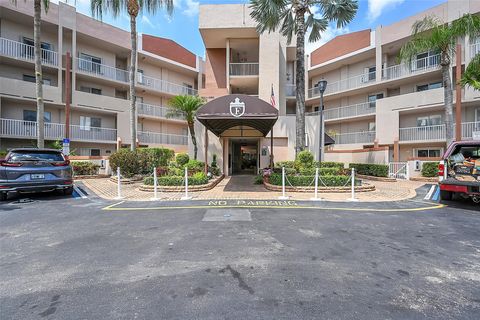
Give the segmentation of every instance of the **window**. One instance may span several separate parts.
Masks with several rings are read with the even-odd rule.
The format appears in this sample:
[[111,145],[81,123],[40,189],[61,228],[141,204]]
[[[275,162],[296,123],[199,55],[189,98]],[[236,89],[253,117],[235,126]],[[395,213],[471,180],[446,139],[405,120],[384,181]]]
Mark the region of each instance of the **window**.
[[376,123],[374,122],[369,122],[368,131],[375,131],[376,129]]
[[439,158],[443,152],[444,151],[440,148],[436,148],[438,149],[416,149],[416,157],[423,158]]
[[[36,122],[37,120],[37,112],[33,110],[23,110],[23,120],[26,121],[32,121]],[[45,122],[50,123],[51,121],[51,112],[47,111],[44,111],[44,120]]]
[[[23,81],[29,82],[36,83],[36,79],[35,76],[29,75],[24,74],[23,77]],[[44,85],[51,85],[51,80],[49,79],[43,78],[42,81]]]
[[476,108],[475,113],[475,118],[476,120],[474,121],[479,122],[480,122],[480,108]]
[[[24,37],[23,36],[22,42],[27,45],[27,46],[23,46],[23,52],[24,56],[33,59],[34,57],[34,49],[28,46],[34,46],[34,40],[30,38]],[[43,42],[41,42],[41,49],[51,51],[53,50],[53,46],[49,43]],[[51,61],[52,59],[52,52],[43,52],[42,55],[42,59],[45,60]]]
[[80,91],[89,93],[94,94],[100,95],[102,94],[102,90],[98,88],[94,88],[82,86],[80,87]]
[[101,118],[90,117],[86,116],[80,116],[80,128],[81,130],[90,131],[93,129],[101,128]]
[[417,85],[417,92],[423,91],[430,90],[443,87],[442,86],[442,82],[434,82],[434,83],[419,85]]
[[429,116],[419,117],[417,119],[417,126],[421,127],[426,126],[441,125],[442,121],[442,116],[440,115],[433,115]]
[[193,90],[192,91],[193,87],[193,86],[189,84],[185,83],[183,83],[183,86],[186,88],[184,89],[186,93],[191,95]]
[[90,156],[100,156],[100,149],[90,149]]
[[138,69],[137,72],[137,82],[140,84],[144,84],[144,70],[140,69]]
[[376,100],[381,99],[384,97],[383,93],[379,93],[381,94],[377,94],[369,95],[368,97],[369,107],[374,108],[375,108],[376,104]]
[[102,60],[101,58],[82,53],[80,53],[79,58],[80,56],[79,65],[79,69],[82,70],[99,74],[102,74],[101,66]]
[[412,61],[412,70],[423,69],[438,64],[438,52],[433,51],[429,51],[417,55],[415,61]]
[[369,67],[368,70],[368,79],[369,81],[374,80],[375,80],[376,76],[376,66],[372,66],[374,67]]

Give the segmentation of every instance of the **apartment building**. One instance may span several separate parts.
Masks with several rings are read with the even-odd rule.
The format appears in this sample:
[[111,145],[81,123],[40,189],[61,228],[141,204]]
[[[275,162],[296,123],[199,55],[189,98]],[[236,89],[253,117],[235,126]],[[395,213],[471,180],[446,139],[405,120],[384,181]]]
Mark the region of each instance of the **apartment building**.
[[[129,93],[130,33],[79,13],[71,6],[61,2],[57,5],[52,3],[47,14],[42,13],[42,44],[43,88],[45,104],[45,138],[51,141],[61,140],[68,135],[75,154],[90,156],[108,155],[121,146],[131,145],[130,130]],[[182,119],[167,118],[167,103],[170,98],[179,94],[196,95],[202,80],[201,74],[202,60],[172,40],[141,34],[138,38],[138,58],[136,62],[138,71],[136,79],[138,141],[134,142],[141,146],[163,146],[171,148],[178,152],[187,150],[188,139],[186,122]],[[0,149],[23,146],[34,146],[36,138],[36,104],[33,49],[33,7],[30,2],[18,1],[15,6],[10,0],[0,0]],[[65,128],[66,112],[66,93],[69,89],[70,95],[70,128]],[[67,72],[71,76],[68,82]]]
[[[328,85],[324,95],[326,130],[336,141],[327,154],[327,159],[343,159],[350,152],[361,150],[388,149],[384,162],[439,159],[446,146],[444,119],[444,95],[440,65],[440,55],[436,52],[425,52],[417,56],[411,64],[398,62],[399,49],[411,38],[412,24],[427,15],[434,15],[446,22],[450,22],[466,13],[480,14],[480,2],[474,0],[450,1],[388,26],[380,26],[374,30],[365,30],[339,36],[312,52],[309,58],[308,75],[307,110],[311,112],[318,110],[320,103],[320,93],[318,89],[318,81],[322,79],[327,80]],[[472,139],[475,131],[480,131],[480,93],[466,87],[461,93],[461,124],[462,139]],[[480,52],[480,39],[472,39],[468,38],[460,39],[462,68],[468,65],[472,57]],[[451,73],[454,84],[456,65],[454,60],[454,67]]]

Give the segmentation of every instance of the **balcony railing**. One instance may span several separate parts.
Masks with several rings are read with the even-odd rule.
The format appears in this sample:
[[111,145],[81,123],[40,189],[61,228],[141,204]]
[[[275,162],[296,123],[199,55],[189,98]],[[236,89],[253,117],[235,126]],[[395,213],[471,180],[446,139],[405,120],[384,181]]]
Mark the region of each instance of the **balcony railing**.
[[[167,118],[167,114],[169,113],[169,108],[162,106],[153,105],[144,103],[137,103],[137,113],[140,115],[155,116],[153,117]],[[172,119],[182,120],[186,119],[184,117],[180,116],[172,117]]]
[[[0,136],[6,137],[35,138],[37,135],[37,122],[12,119],[0,119]],[[88,128],[76,125],[70,125],[70,139],[78,141],[110,141],[115,142],[117,138],[117,130],[115,129],[91,127]],[[65,136],[65,125],[57,123],[45,123],[45,139],[58,140]]]
[[347,118],[365,115],[375,114],[376,108],[376,102],[365,102],[367,103],[362,103],[349,106],[342,107],[329,109],[325,109],[324,114],[326,120],[339,119],[343,118]]
[[256,63],[230,63],[229,66],[230,75],[233,76],[257,76],[259,73],[259,64],[258,62]]
[[410,75],[427,71],[433,69],[437,69],[440,65],[440,55],[436,55],[414,60],[410,63],[404,63],[388,67],[383,70],[382,75],[382,80],[389,80],[399,78]]
[[[19,42],[4,38],[0,38],[0,55],[22,60],[33,62],[35,61],[34,46],[29,45]],[[41,49],[41,61],[42,65],[58,66],[58,56],[57,52],[45,49]]]
[[473,132],[480,132],[480,122],[465,122],[467,123],[462,123],[462,139],[472,139],[473,135]]
[[295,97],[296,95],[296,85],[294,84],[286,84],[285,87],[285,95],[288,97]]
[[102,64],[96,63],[86,59],[77,58],[77,66],[79,71],[90,74],[111,80],[113,80],[127,83],[129,79],[129,71]]
[[168,134],[151,132],[139,131],[138,136],[139,141],[143,143],[147,143],[165,145],[188,145],[188,135],[182,135]]
[[163,80],[157,79],[152,77],[146,76],[141,73],[137,73],[137,84],[146,87],[159,91],[174,95],[197,95],[197,90],[187,86],[181,85]]
[[339,134],[335,134],[334,138],[335,142],[335,144],[350,144],[369,143],[373,143],[375,139],[375,131],[366,131],[362,132],[346,133]]
[[472,44],[471,47],[471,57],[472,59],[475,55],[480,54],[480,40],[478,40],[478,42]]
[[[369,72],[371,73],[366,73],[328,84],[326,89],[324,93],[325,95],[332,94],[346,90],[350,90],[365,86],[375,82],[376,78],[376,72]],[[321,95],[318,87],[315,87],[308,90],[308,98],[313,98]]]
[[419,141],[442,140],[446,139],[445,129],[445,125],[443,124],[441,125],[436,125],[416,127],[400,128],[399,131],[399,137],[400,141]]

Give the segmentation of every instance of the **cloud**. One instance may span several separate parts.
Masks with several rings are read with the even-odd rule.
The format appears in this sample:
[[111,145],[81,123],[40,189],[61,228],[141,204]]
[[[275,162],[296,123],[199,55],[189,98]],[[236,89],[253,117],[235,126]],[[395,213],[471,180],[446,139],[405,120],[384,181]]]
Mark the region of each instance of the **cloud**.
[[186,8],[181,12],[184,14],[191,17],[197,15],[199,11],[199,1],[187,0],[185,0],[185,2]]
[[370,22],[372,22],[376,20],[384,11],[384,10],[391,9],[400,4],[404,2],[406,0],[368,0],[368,18]]
[[143,15],[141,19],[141,23],[142,23],[146,24],[152,28],[155,28],[155,26],[147,16]]
[[332,23],[327,28],[321,35],[321,39],[317,41],[312,43],[308,42],[309,34],[310,36],[310,31],[307,32],[305,40],[305,50],[306,54],[309,54],[316,49],[334,38],[339,35],[345,34],[350,32],[349,28],[348,27],[340,28],[336,28],[336,24]]

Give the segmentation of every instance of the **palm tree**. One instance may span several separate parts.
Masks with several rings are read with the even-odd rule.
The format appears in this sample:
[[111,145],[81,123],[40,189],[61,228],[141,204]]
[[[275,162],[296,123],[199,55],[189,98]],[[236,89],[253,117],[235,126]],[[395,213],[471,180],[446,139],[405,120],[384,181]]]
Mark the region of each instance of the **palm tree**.
[[126,10],[130,17],[131,47],[130,69],[129,76],[130,106],[130,113],[131,145],[131,149],[132,151],[136,149],[137,132],[136,131],[136,97],[135,84],[136,74],[137,52],[137,42],[136,19],[140,11],[153,14],[157,11],[157,9],[165,8],[170,16],[173,12],[173,0],[91,0],[91,9],[92,15],[100,18],[101,20],[104,11],[110,11],[114,17],[118,17],[122,11]]
[[415,22],[412,27],[412,39],[403,46],[400,51],[400,59],[410,64],[418,54],[431,51],[440,53],[440,62],[442,73],[444,93],[446,138],[448,144],[454,141],[453,118],[453,91],[451,75],[450,74],[452,61],[456,52],[456,44],[458,39],[468,35],[474,37],[480,33],[480,17],[470,14],[466,14],[450,23],[446,23],[433,16],[428,16],[421,20]]
[[205,103],[204,99],[198,96],[183,95],[179,95],[172,98],[169,102],[169,109],[166,118],[184,118],[187,122],[188,127],[194,149],[194,158],[196,161],[198,150],[197,143],[195,135],[194,123],[197,110]]
[[463,87],[468,86],[472,87],[475,90],[479,90],[480,92],[480,54],[477,54],[471,61],[466,69],[464,74],[460,82],[460,83]]
[[[296,154],[305,148],[305,43],[305,33],[310,30],[309,42],[315,42],[321,38],[321,33],[326,30],[330,22],[336,22],[337,28],[343,27],[348,23],[353,20],[358,8],[358,4],[357,0],[338,0],[334,1],[328,0],[252,0],[250,6],[252,9],[251,17],[257,22],[257,31],[261,34],[266,31],[270,32],[274,32],[278,30],[287,38],[287,42],[291,43],[292,37],[296,34],[296,150]],[[307,17],[305,21],[305,14]]]
[[[49,7],[50,0],[34,0],[34,54],[35,74],[37,109],[37,148],[44,148],[44,133],[45,129],[44,122],[44,111],[43,90],[42,86],[43,82],[41,58],[41,11],[42,3],[46,14]],[[16,0],[11,1],[16,5]]]

